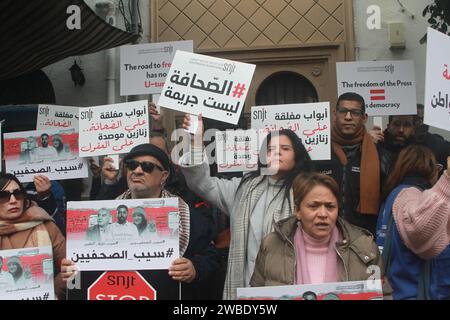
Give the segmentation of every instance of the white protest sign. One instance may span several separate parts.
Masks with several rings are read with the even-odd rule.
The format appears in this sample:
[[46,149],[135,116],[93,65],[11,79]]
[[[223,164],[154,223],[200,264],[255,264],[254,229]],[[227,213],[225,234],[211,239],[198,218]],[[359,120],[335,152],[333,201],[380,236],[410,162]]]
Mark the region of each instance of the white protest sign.
[[36,130],[44,130],[57,128],[66,129],[74,129],[78,132],[78,107],[64,106],[50,105],[46,105],[40,104],[38,107],[38,112]]
[[255,130],[229,130],[225,131],[217,131],[215,140],[216,144],[216,155],[218,172],[230,172],[253,171],[258,169],[259,139],[258,132]]
[[79,124],[80,144],[79,153],[80,157],[89,157],[99,155],[105,155],[127,153],[135,146],[149,142],[148,104],[147,100],[142,100],[133,102],[107,105],[101,106],[87,107],[79,110]]
[[179,258],[179,219],[178,198],[163,198],[159,199],[147,199],[67,202],[67,257],[76,263],[81,271],[110,270],[155,270],[168,269],[174,259]]
[[217,120],[233,124],[237,124],[248,92],[255,68],[255,65],[228,60],[180,51],[177,51],[160,97],[158,103],[160,106],[190,114],[197,114],[202,113],[203,117]]
[[369,116],[398,115],[416,114],[416,88],[414,62],[406,59],[405,61],[378,61],[340,62],[336,63],[338,95],[348,92],[354,92],[359,94],[364,98],[366,105],[366,112]]
[[237,288],[237,299],[240,300],[383,300],[383,294],[381,280],[355,281],[317,284],[278,286],[257,287]]
[[149,94],[160,93],[162,89],[173,60],[175,54],[177,50],[193,52],[193,40],[183,41],[129,45],[120,47],[120,92],[121,96],[128,95]]
[[151,97],[152,101],[155,105],[156,107],[156,111],[159,113],[161,113],[161,109],[158,103],[158,102],[160,95],[158,94],[153,94]]
[[4,150],[6,167],[7,171],[14,173],[17,178],[22,182],[32,182],[34,176],[40,174],[46,175],[51,180],[59,180],[79,178],[84,178],[88,177],[88,163],[86,159],[80,159],[78,155],[79,135],[75,130],[50,129],[46,130],[8,133],[4,135]]
[[54,267],[52,246],[43,246],[41,247],[33,247],[18,249],[4,250],[0,251],[0,255],[2,259],[2,269],[0,273],[0,300],[55,300],[54,287],[54,278],[53,269]]
[[450,54],[450,37],[431,28],[428,28],[427,37],[427,56],[426,77],[424,121],[428,125],[450,131]]
[[117,154],[115,155],[107,155],[107,157],[111,159],[110,164],[112,168],[112,169],[119,170],[120,165],[119,162],[119,155]]
[[268,132],[285,129],[289,129],[295,132],[301,139],[312,160],[329,160],[331,156],[331,128],[330,121],[331,115],[329,102],[324,102],[320,103],[295,104],[251,107],[251,125],[252,129],[261,129]]

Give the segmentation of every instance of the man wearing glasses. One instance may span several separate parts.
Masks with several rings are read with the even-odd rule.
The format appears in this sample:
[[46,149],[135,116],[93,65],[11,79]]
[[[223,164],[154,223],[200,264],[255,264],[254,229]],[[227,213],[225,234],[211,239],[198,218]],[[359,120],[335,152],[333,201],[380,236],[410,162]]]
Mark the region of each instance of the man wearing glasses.
[[339,185],[341,190],[340,207],[340,216],[353,224],[369,230],[374,234],[376,227],[380,198],[380,191],[384,178],[387,174],[391,160],[389,154],[382,148],[374,144],[371,137],[367,132],[365,127],[368,117],[365,111],[365,100],[358,94],[349,92],[341,95],[333,112],[332,127],[332,145],[331,160],[316,161],[316,168],[320,171],[333,177]]

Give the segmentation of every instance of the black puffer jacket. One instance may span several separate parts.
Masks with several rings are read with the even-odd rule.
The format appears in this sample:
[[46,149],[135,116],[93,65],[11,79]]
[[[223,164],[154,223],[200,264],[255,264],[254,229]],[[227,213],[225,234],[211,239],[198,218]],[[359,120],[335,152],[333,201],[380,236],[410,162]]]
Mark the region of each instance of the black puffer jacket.
[[[340,187],[340,216],[350,223],[368,230],[374,234],[376,229],[377,217],[376,215],[367,214],[356,212],[360,202],[360,174],[361,152],[361,145],[350,146],[343,148],[347,155],[348,161],[347,165],[343,166],[334,152],[331,153],[331,160],[314,161],[316,171],[324,173],[334,178]],[[377,149],[380,161],[380,168],[381,178],[380,189],[386,179],[392,164],[392,159],[390,154],[383,148],[377,145]]]

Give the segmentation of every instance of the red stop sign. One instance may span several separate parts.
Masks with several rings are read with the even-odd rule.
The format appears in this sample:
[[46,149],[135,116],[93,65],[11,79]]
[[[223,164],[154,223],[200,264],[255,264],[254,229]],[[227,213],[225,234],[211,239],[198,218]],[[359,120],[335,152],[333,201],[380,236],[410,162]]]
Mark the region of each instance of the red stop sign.
[[89,300],[156,300],[156,291],[142,276],[142,275],[135,271],[109,271],[103,273],[88,289],[87,296]]

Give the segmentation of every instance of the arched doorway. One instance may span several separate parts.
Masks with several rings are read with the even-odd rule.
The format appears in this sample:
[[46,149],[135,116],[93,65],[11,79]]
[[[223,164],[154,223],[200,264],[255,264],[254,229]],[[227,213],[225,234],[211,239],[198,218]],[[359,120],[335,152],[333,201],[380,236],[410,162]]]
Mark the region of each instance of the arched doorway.
[[297,73],[285,71],[276,73],[265,79],[258,89],[256,95],[256,106],[281,104],[304,103],[318,102],[318,95],[316,90],[312,83],[305,77]]

